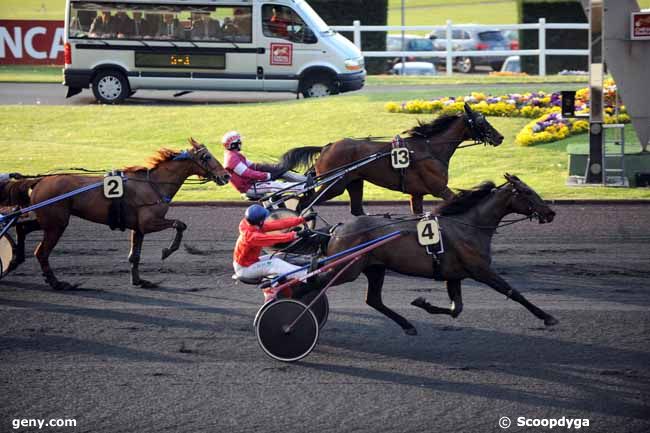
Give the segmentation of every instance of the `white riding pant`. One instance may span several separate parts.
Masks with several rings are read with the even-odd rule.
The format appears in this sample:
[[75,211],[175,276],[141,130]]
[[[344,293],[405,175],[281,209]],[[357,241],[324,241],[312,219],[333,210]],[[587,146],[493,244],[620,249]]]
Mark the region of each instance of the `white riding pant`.
[[[260,256],[259,261],[249,266],[244,267],[233,261],[233,265],[236,275],[248,279],[260,279],[264,277],[281,275],[298,269],[301,267],[287,262],[276,256],[266,255]],[[291,278],[298,278],[304,276],[308,270],[304,270],[291,275]]]
[[281,178],[285,180],[285,182],[277,181],[266,181],[258,182],[247,191],[247,193],[267,194],[272,193],[285,188],[292,187],[287,190],[287,192],[300,192],[303,188],[302,182],[304,182],[307,178],[300,174],[290,171],[283,174]]

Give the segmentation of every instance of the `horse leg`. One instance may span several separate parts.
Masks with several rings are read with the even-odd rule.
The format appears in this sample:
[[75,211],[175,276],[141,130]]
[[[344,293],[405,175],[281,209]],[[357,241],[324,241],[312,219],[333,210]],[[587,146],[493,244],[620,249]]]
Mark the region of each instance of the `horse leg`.
[[366,304],[380,312],[397,323],[404,331],[408,335],[417,335],[417,330],[408,320],[383,304],[381,292],[383,285],[385,273],[385,267],[381,266],[371,266],[363,270],[368,280],[368,284],[366,300]]
[[57,280],[49,264],[49,255],[56,245],[61,236],[65,230],[66,226],[56,226],[44,229],[44,237],[35,250],[35,255],[39,262],[46,282],[55,290],[64,290],[72,288],[72,285],[66,282]]
[[423,212],[423,195],[418,195],[412,194],[410,197],[410,205],[412,214],[416,215],[418,214],[422,214]]
[[445,201],[447,201],[447,202],[451,200],[456,196],[451,189],[445,186],[445,187],[441,192],[439,196],[441,198]]
[[350,210],[352,215],[356,216],[360,216],[365,214],[363,208],[363,179],[357,179],[348,184],[346,188],[348,192],[350,199]]
[[[329,200],[342,194],[346,189],[347,183],[343,181],[346,179],[341,179],[336,182],[335,180],[336,184],[332,186],[321,196],[317,200],[312,203],[304,203],[301,210],[303,210],[308,204],[312,207]],[[327,184],[320,187],[315,196],[319,196],[322,191],[332,184]]]
[[25,261],[25,243],[26,235],[31,232],[39,229],[40,227],[36,221],[28,221],[26,222],[17,224],[16,227],[16,254],[15,258],[10,265],[6,272],[8,272],[15,269],[21,264]]
[[138,230],[132,230],[131,235],[131,248],[128,259],[131,267],[131,284],[145,288],[154,288],[158,285],[149,281],[141,279],[139,275],[139,266],[141,255],[141,250],[144,236],[145,235]]
[[521,304],[538,318],[544,321],[545,326],[551,326],[557,324],[558,320],[551,315],[545,312],[530,302],[516,290],[509,285],[506,281],[488,268],[472,273],[472,278],[478,281],[488,285],[500,293]]
[[449,280],[447,283],[447,290],[451,303],[450,308],[437,307],[430,304],[422,297],[420,297],[411,302],[411,305],[421,308],[431,314],[446,314],[455,318],[459,316],[463,308],[461,292],[461,280]]
[[174,228],[176,231],[174,238],[170,244],[168,248],[163,248],[162,253],[162,260],[164,260],[168,257],[173,253],[179,249],[181,241],[182,241],[183,233],[186,230],[187,226],[186,224],[179,220],[169,221],[172,223],[170,228]]

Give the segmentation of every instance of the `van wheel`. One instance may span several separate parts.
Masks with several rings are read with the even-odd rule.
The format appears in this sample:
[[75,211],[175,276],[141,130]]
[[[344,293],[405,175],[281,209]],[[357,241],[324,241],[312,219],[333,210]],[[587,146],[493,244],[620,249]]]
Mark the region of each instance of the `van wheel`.
[[303,96],[306,98],[319,97],[323,97],[336,94],[338,93],[338,88],[333,79],[325,75],[318,75],[316,76],[307,77],[303,82],[301,87]]
[[95,97],[101,104],[117,104],[123,101],[130,93],[129,85],[127,80],[121,72],[114,70],[107,70],[103,71],[100,71],[95,77],[92,84],[92,89]]

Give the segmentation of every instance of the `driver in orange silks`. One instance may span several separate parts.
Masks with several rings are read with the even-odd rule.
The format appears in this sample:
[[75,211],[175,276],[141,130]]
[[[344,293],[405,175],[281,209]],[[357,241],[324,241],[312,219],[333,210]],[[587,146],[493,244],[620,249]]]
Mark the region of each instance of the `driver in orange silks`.
[[[252,280],[260,279],[264,277],[282,275],[296,270],[300,267],[287,262],[278,257],[267,255],[260,256],[263,247],[292,241],[300,237],[305,237],[311,234],[309,230],[292,231],[285,233],[271,234],[267,232],[294,227],[316,218],[316,213],[310,213],[303,217],[293,217],[272,221],[266,221],[270,211],[257,204],[249,207],[245,213],[245,218],[239,223],[239,234],[233,255],[233,265],[236,276]],[[272,287],[264,290],[265,302],[274,299],[277,295],[276,288]],[[307,270],[303,270],[292,275],[293,278],[298,278],[306,274]]]

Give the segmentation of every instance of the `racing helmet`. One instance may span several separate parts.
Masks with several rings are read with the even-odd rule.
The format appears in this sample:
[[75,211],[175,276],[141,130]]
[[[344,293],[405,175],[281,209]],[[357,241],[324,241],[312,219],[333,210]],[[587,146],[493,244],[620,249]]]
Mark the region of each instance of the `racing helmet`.
[[265,208],[259,204],[255,204],[248,207],[245,212],[245,218],[250,224],[255,225],[262,225],[264,221],[268,216],[270,212]]
[[230,150],[239,149],[241,148],[242,141],[241,140],[241,135],[236,131],[230,131],[223,135],[222,139],[222,143],[226,149]]

